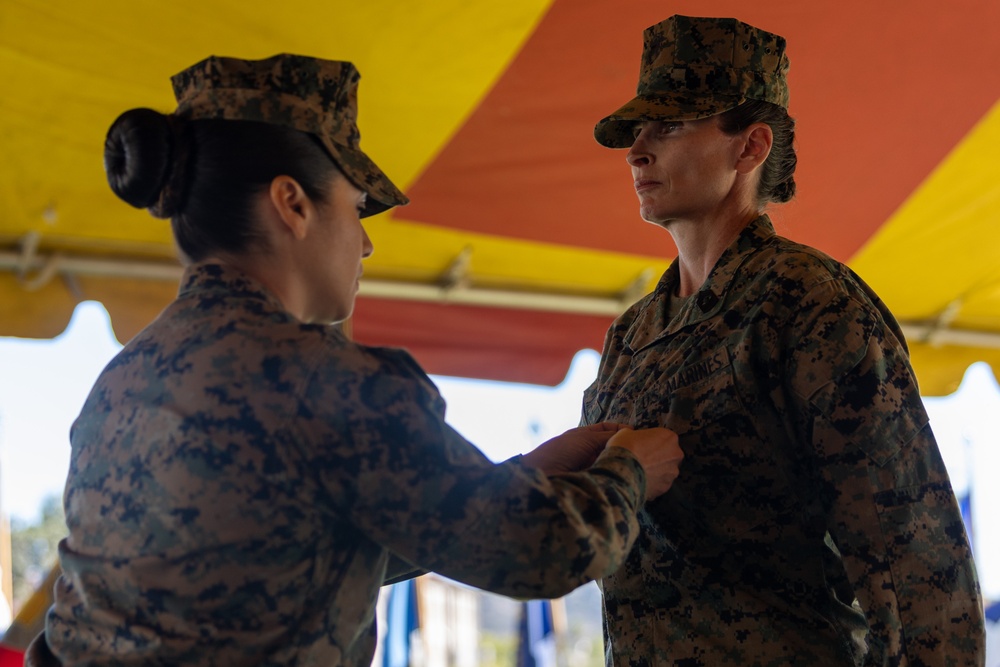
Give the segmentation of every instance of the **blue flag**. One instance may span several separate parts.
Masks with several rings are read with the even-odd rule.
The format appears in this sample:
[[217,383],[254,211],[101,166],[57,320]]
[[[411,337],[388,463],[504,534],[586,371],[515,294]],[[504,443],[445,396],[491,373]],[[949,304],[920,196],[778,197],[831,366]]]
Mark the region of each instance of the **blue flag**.
[[551,602],[547,600],[533,600],[523,603],[519,631],[519,637],[517,661],[517,667],[556,667],[556,636],[553,622]]
[[419,628],[418,606],[416,581],[412,579],[392,586],[389,594],[386,625],[386,632],[384,640],[383,667],[409,667],[412,653],[411,641],[413,632]]

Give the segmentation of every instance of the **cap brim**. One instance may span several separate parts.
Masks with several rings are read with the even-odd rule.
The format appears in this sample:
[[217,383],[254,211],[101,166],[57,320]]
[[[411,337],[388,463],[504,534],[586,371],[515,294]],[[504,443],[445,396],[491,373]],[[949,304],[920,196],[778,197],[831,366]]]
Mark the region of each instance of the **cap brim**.
[[335,143],[324,137],[320,137],[322,142],[345,175],[353,184],[368,195],[366,206],[361,212],[361,217],[368,217],[385,211],[396,206],[409,204],[409,199],[364,152]]
[[706,118],[734,108],[746,100],[740,97],[720,96],[711,100],[700,98],[687,98],[677,95],[659,97],[637,96],[608,116],[600,120],[596,125],[594,131],[595,139],[601,144],[610,148],[628,148],[634,143],[634,124],[643,121],[679,121]]

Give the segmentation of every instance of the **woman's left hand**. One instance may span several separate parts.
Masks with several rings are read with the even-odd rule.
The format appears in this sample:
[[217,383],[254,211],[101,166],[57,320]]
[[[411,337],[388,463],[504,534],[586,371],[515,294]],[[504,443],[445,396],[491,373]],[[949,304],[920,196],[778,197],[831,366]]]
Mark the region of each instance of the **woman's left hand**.
[[533,450],[522,456],[524,462],[543,471],[547,475],[570,472],[576,472],[587,468],[592,465],[611,437],[625,425],[608,422],[595,424],[572,429],[543,443]]

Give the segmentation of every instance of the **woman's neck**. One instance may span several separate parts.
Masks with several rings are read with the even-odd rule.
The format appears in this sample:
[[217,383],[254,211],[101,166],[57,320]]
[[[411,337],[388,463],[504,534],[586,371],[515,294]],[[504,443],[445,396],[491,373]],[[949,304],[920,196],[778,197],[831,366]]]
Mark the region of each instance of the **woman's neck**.
[[689,296],[700,289],[725,250],[752,221],[761,215],[760,211],[754,209],[745,211],[737,215],[712,220],[690,221],[676,221],[668,227],[678,250],[679,281],[678,296]]

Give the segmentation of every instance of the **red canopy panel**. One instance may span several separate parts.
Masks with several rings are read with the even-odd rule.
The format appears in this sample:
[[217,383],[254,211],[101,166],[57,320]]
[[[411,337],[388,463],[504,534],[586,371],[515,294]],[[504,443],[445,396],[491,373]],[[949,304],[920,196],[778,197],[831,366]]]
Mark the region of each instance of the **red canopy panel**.
[[[613,319],[608,317],[576,315],[527,310],[421,303],[411,301],[359,298],[352,321],[352,337],[368,345],[398,346],[400,340],[406,340],[408,350],[428,373],[555,386],[564,380],[574,355],[583,348],[601,350],[606,330]],[[482,340],[491,340],[490,346],[482,346]]]

